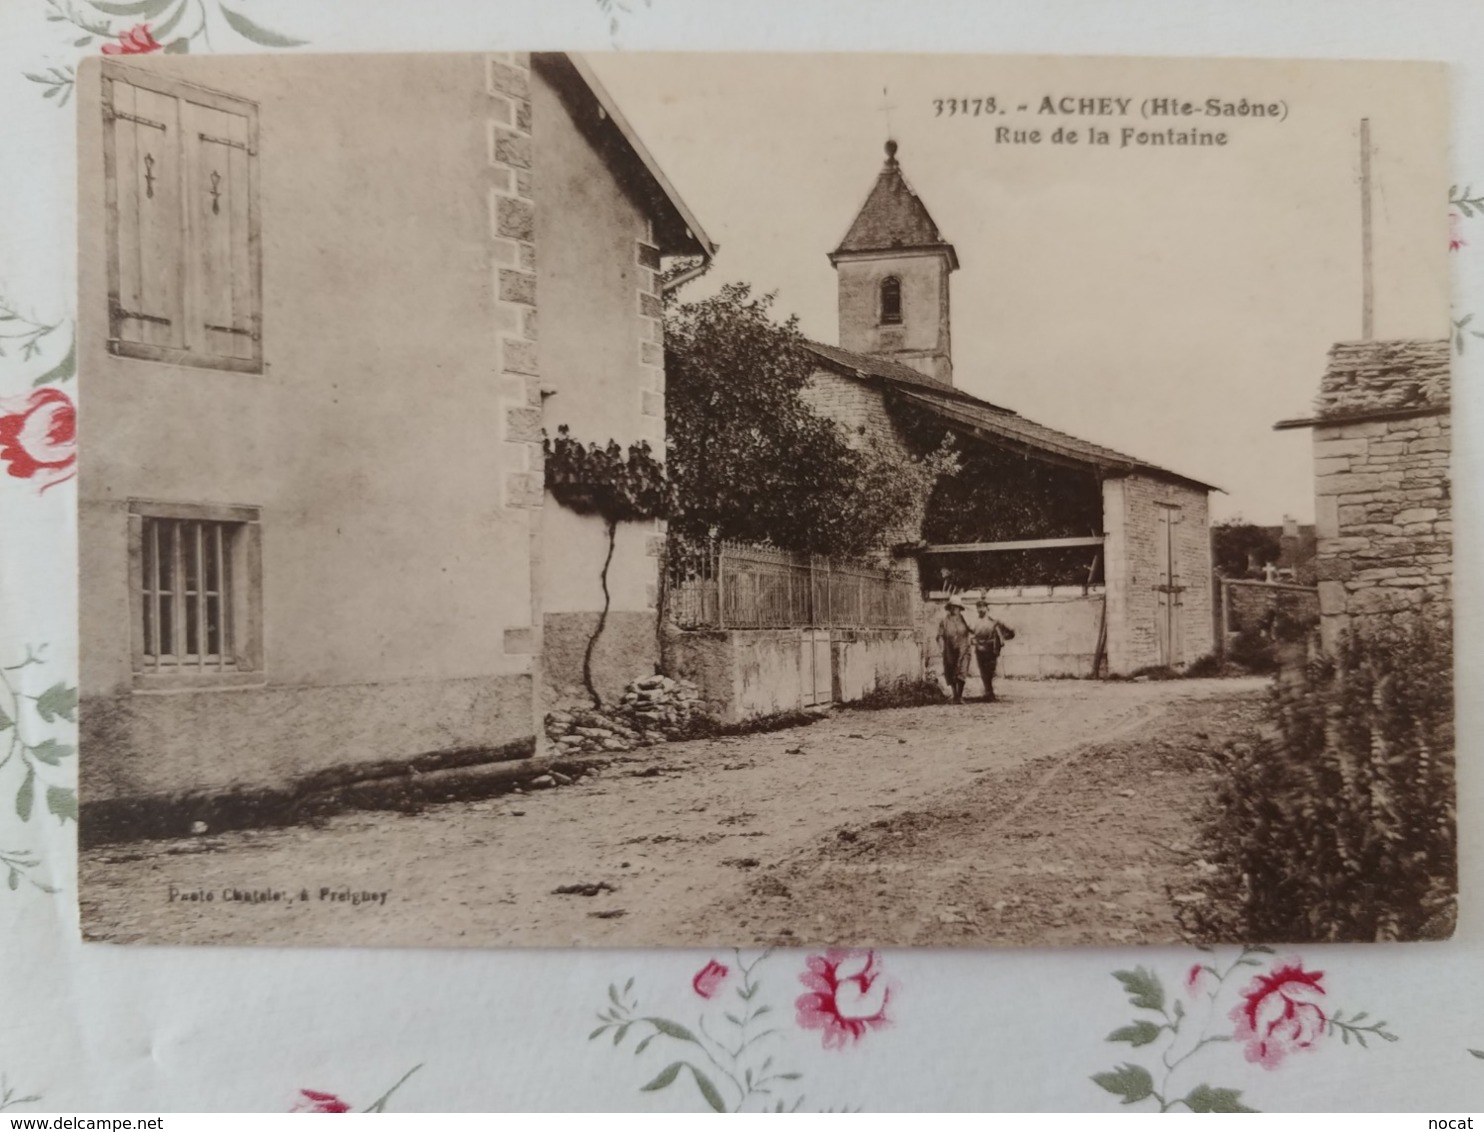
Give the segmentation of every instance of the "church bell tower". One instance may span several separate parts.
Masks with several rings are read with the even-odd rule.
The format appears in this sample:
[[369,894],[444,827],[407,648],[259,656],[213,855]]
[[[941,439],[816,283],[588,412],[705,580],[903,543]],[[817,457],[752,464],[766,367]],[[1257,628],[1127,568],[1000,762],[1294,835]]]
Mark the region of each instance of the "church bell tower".
[[897,157],[897,142],[887,140],[885,162],[870,193],[839,247],[829,257],[838,274],[839,346],[852,352],[889,358],[951,386],[952,380],[950,333],[949,276],[959,265],[954,247],[942,239],[928,211],[903,176]]

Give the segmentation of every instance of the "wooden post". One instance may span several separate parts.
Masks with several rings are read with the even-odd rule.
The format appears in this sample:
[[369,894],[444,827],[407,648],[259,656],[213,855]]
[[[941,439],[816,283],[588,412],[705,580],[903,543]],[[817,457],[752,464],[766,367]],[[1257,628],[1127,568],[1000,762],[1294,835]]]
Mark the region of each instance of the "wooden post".
[[718,604],[717,619],[718,627],[724,630],[726,626],[725,607],[725,550],[723,545],[718,544],[715,557],[717,588],[717,600]]
[[818,581],[817,577],[818,557],[812,554],[808,558],[807,567],[808,571],[807,602],[805,621],[811,627],[817,624],[818,612]]
[[1098,634],[1092,666],[1091,676],[1095,679],[1102,678],[1107,659],[1107,594],[1105,590],[1101,604]]
[[831,629],[834,625],[832,560],[826,558],[826,619],[825,626]]
[[1369,341],[1374,337],[1374,305],[1372,227],[1371,152],[1369,119],[1362,119],[1360,126],[1361,158],[1360,163],[1362,246],[1362,339]]
[[1227,579],[1219,579],[1221,594],[1220,610],[1221,614],[1219,645],[1219,655],[1224,659],[1227,653],[1230,618],[1230,588]]

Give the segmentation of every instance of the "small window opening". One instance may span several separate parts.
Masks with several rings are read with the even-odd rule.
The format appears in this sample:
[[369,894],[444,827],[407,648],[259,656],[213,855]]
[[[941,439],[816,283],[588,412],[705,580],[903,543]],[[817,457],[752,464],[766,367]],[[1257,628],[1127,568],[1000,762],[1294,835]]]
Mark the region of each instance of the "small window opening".
[[895,277],[887,277],[880,285],[880,323],[885,324],[900,324],[902,320],[901,297],[901,287],[900,280]]

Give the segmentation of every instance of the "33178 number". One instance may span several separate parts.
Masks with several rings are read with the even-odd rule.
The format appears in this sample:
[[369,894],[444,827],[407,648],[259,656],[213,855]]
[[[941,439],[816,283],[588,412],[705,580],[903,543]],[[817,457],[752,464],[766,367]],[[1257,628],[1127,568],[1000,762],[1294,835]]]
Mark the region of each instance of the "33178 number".
[[997,100],[994,96],[978,98],[945,98],[933,99],[936,117],[949,116],[976,116],[998,114]]

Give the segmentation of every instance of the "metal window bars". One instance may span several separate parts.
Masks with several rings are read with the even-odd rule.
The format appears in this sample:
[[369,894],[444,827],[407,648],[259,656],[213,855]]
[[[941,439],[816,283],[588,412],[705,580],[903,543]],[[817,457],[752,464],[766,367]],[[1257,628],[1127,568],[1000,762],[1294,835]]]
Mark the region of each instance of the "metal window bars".
[[142,529],[143,652],[146,667],[153,671],[223,672],[236,668],[232,618],[233,573],[231,549],[241,524],[215,521],[144,517]]

